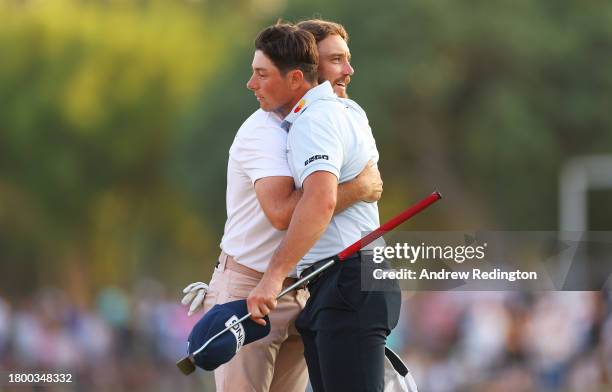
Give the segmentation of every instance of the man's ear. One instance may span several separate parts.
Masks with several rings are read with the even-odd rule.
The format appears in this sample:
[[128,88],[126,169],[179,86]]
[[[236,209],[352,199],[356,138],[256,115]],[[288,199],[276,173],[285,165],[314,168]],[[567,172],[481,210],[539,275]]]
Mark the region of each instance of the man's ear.
[[298,69],[295,69],[290,71],[288,76],[291,89],[297,89],[301,87],[304,81],[304,75],[302,71]]

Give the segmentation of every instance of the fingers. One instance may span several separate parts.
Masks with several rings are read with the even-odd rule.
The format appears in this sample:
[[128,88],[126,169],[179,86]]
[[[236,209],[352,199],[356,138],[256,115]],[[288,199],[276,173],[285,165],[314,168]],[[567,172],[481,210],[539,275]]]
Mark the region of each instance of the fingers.
[[364,201],[370,203],[374,202],[379,201],[382,195],[383,189],[382,184],[373,184],[371,189],[369,193],[368,192],[363,200]]
[[365,177],[364,179],[368,181],[372,184],[382,186],[382,178],[379,170],[377,166],[370,160],[366,166],[360,174],[360,175]]
[[276,308],[277,303],[276,299],[269,300],[259,297],[248,297],[247,300],[247,306],[250,312],[254,315],[262,317],[268,314]]
[[196,312],[203,304],[205,296],[209,289],[209,287],[206,283],[200,282],[196,282],[190,284],[182,290],[186,295],[182,298],[181,303],[185,305],[191,304],[188,311],[188,316],[190,316]]
[[266,320],[264,318],[254,317],[256,316],[251,316],[251,319],[256,323],[262,326],[266,326]]
[[182,298],[181,303],[184,305],[186,305],[190,303],[197,294],[197,292],[193,291],[191,292],[189,292]]
[[267,315],[275,308],[276,304],[275,305],[271,307],[265,304],[261,304],[260,306],[253,311],[251,311],[251,319],[256,323],[262,326],[266,326],[266,320],[263,318]]
[[191,304],[191,305],[188,312],[188,316],[190,316],[196,312],[203,304],[206,293],[205,289],[200,289],[197,293],[197,295]]
[[276,298],[282,287],[282,280],[278,281],[271,278],[267,280],[264,274],[264,277],[250,293],[247,299],[247,307],[251,315],[251,319],[256,323],[265,327],[266,322],[263,318],[278,306]]
[[263,316],[268,315],[274,307],[271,307],[266,304],[262,304],[261,306],[260,304],[260,309]]
[[258,302],[253,296],[249,296],[247,299],[247,306],[248,310],[251,315],[251,320],[258,324],[265,327],[266,323],[263,317],[265,316],[260,310],[257,302]]
[[383,183],[381,175],[379,170],[374,161],[369,160],[366,166],[360,175],[363,175],[365,181],[364,188],[364,196],[362,200],[369,203],[378,201],[381,198],[383,190]]
[[266,326],[266,320],[263,318],[276,308],[277,302],[275,298],[268,299],[260,296],[250,296],[247,300],[247,305],[248,309],[251,314],[251,319],[256,323],[262,326]]
[[[251,312],[251,319],[256,323],[262,326],[263,326],[267,325],[266,324],[265,318],[264,320],[265,315],[269,313],[269,309],[266,308],[268,307],[259,307],[255,308],[255,310]],[[266,313],[264,309],[268,309],[268,313]]]
[[188,286],[183,289],[183,293],[187,293],[191,291],[193,291],[200,288],[208,289],[208,285],[206,283],[202,282],[195,282],[188,285]]
[[183,289],[183,293],[187,293],[193,290],[193,288],[199,284],[203,283],[201,282],[195,282],[190,284]]

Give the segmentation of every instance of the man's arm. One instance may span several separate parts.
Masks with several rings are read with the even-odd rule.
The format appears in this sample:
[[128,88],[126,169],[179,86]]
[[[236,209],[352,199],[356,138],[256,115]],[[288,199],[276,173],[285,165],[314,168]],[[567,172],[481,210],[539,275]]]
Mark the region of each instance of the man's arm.
[[274,228],[281,230],[287,230],[294,210],[301,196],[302,190],[295,190],[293,177],[284,177],[277,176],[273,177],[267,177],[259,179],[255,182],[255,190],[258,201],[268,219]]
[[[302,195],[302,190],[294,189],[294,181],[292,177],[275,176],[262,178],[255,182],[255,189],[258,200],[267,218],[277,230],[286,230],[289,226],[294,211]],[[379,171],[375,164],[369,161],[363,171],[354,179],[338,186],[337,201],[334,214],[339,213],[351,205],[359,201],[374,202],[379,200],[382,194],[383,184]]]
[[333,215],[337,198],[337,178],[334,174],[324,171],[317,171],[308,176],[304,182],[303,187],[304,191],[302,196],[298,201],[286,235],[275,252],[261,281],[251,292],[247,300],[247,305],[253,320],[262,325],[266,325],[263,317],[276,307],[276,297],[282,289],[282,283],[285,278],[298,262],[316,242],[325,231]]
[[383,182],[380,173],[376,164],[370,160],[367,162],[366,166],[355,179],[339,185],[338,190],[336,208],[335,206],[334,215],[342,211],[357,202],[362,201],[370,203],[380,200],[383,190]]

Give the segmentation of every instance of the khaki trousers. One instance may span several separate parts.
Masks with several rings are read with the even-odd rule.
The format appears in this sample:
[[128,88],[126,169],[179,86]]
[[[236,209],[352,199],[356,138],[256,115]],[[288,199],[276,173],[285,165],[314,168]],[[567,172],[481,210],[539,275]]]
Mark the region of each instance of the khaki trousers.
[[[304,392],[308,382],[308,376],[302,340],[294,325],[294,321],[305,305],[308,295],[307,290],[298,290],[287,294],[279,300],[276,309],[270,313],[271,331],[265,338],[251,343],[243,347],[233,359],[215,370],[215,384],[218,392]],[[210,283],[210,288],[205,298],[204,311],[206,312],[216,304],[247,298],[250,292],[260,280],[263,274],[240,264],[230,256],[222,252]]]

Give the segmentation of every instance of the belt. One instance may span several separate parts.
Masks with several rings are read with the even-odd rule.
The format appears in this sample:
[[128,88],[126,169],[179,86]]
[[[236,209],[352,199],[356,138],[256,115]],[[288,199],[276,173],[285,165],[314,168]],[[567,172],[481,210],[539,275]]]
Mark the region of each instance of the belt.
[[[359,251],[354,254],[350,256],[343,261],[339,261],[337,258],[337,255],[329,258],[317,261],[306,268],[300,273],[300,278],[304,277],[319,269],[328,262],[333,259],[336,259],[336,262],[344,262],[352,259],[356,259],[361,258],[362,251]],[[329,271],[333,266],[320,273],[304,284],[307,286],[314,282],[323,275]]]
[[[219,257],[216,267],[222,270],[227,269],[241,274],[258,280],[261,280],[264,274],[263,273],[246,266],[238,262],[233,256],[229,255],[222,251]],[[283,288],[287,287],[295,283],[298,279],[289,277],[283,281]]]

